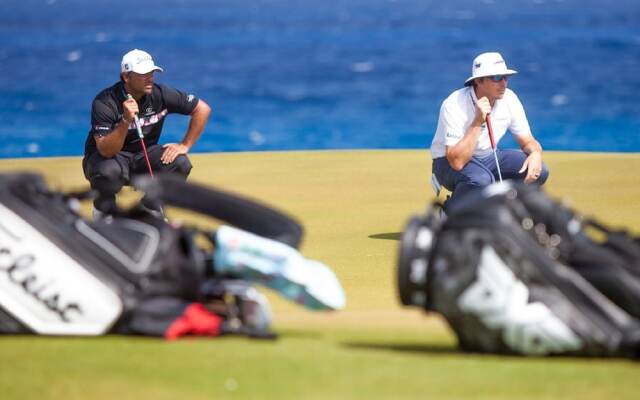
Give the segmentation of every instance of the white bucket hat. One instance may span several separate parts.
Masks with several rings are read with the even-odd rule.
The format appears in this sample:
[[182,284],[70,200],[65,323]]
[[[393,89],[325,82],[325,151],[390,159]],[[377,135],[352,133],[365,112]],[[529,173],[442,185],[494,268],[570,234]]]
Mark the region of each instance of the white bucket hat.
[[504,60],[500,53],[494,52],[487,52],[479,55],[474,59],[472,67],[472,76],[465,81],[465,86],[471,85],[473,80],[477,78],[498,75],[508,75],[506,76],[517,74],[517,71],[508,69]]
[[163,69],[155,64],[150,54],[142,50],[134,49],[124,55],[121,62],[121,73],[132,72],[140,74],[145,74],[154,71],[158,71],[163,72]]

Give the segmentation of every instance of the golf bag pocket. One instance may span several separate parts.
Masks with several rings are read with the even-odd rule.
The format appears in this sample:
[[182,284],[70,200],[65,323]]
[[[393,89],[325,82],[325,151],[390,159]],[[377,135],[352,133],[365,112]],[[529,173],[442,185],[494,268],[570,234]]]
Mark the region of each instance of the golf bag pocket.
[[[579,225],[563,226],[564,232],[549,222],[542,224],[546,212],[564,213],[568,221],[575,221],[575,216],[535,188],[502,183],[468,194],[443,218],[434,210],[413,218],[403,233],[398,266],[398,286],[403,304],[418,307],[443,315],[457,336],[460,347],[467,351],[528,355],[566,355],[638,357],[640,348],[640,322],[614,299],[602,291],[564,256],[576,248],[572,239],[581,229]],[[535,196],[539,215],[535,214],[525,200],[527,196]],[[608,272],[615,274],[619,271],[615,269]]]

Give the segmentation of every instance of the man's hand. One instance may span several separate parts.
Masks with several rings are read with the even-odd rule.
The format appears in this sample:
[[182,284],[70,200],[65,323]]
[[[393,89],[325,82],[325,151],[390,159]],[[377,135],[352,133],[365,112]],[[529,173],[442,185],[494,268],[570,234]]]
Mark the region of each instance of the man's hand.
[[122,103],[123,107],[123,118],[129,125],[134,119],[135,115],[137,115],[139,111],[139,108],[136,100],[131,97],[126,100]]
[[475,105],[476,111],[475,120],[474,122],[478,125],[482,125],[486,120],[487,115],[491,112],[491,105],[488,98],[484,96],[478,100]]
[[530,153],[524,162],[522,167],[519,171],[520,174],[527,170],[527,174],[524,180],[525,183],[529,183],[534,182],[540,177],[542,166],[542,161],[541,152],[535,151]]
[[542,169],[542,148],[538,141],[530,134],[528,135],[521,135],[515,136],[515,138],[524,153],[528,155],[518,173],[528,172],[523,182],[530,183],[539,179]]
[[182,154],[186,154],[190,150],[186,145],[175,143],[170,143],[163,145],[164,151],[161,157],[162,164],[170,164],[176,159],[178,155]]

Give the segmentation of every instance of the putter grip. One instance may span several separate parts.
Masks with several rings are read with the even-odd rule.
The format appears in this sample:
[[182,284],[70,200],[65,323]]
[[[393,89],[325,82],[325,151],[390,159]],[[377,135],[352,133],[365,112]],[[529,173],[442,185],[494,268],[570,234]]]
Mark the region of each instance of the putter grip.
[[489,136],[492,149],[496,150],[496,144],[494,138],[493,131],[491,123],[490,113],[489,112],[486,116],[486,122]]
[[[140,122],[138,117],[138,113],[135,113],[134,116],[134,121],[139,138],[142,139],[144,138],[140,125]],[[131,94],[127,94],[127,99],[133,99],[133,97]]]

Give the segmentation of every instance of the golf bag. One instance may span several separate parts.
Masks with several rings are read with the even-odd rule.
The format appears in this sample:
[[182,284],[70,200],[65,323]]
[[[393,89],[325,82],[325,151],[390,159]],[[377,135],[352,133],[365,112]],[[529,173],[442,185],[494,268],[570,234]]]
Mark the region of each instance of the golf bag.
[[[503,182],[468,194],[442,216],[436,204],[426,213],[410,219],[401,238],[397,275],[401,303],[443,315],[457,336],[460,348],[467,351],[530,355],[547,355],[554,354],[592,356],[640,357],[640,241],[624,231],[613,231],[592,220],[584,220],[573,211],[547,196],[536,186]],[[604,240],[594,240],[593,230]]]
[[[110,220],[88,221],[77,212],[79,201],[92,193],[62,193],[49,189],[41,176],[27,173],[0,174],[0,333],[56,335],[97,335],[112,333],[164,336],[171,339],[188,334],[214,336],[225,333],[236,333],[259,337],[273,337],[270,327],[271,313],[267,299],[248,281],[229,269],[219,272],[214,264],[214,250],[223,246],[217,232],[203,232],[197,229],[177,226],[150,214],[140,204],[126,210],[117,210]],[[230,241],[251,240],[279,249],[302,259],[297,251],[303,232],[299,224],[284,214],[256,202],[217,190],[187,183],[178,178],[166,176],[139,180],[137,185],[147,198],[216,218],[238,228],[222,227]],[[268,254],[270,247],[260,253],[250,248],[251,256]],[[268,264],[263,258],[257,261]]]

